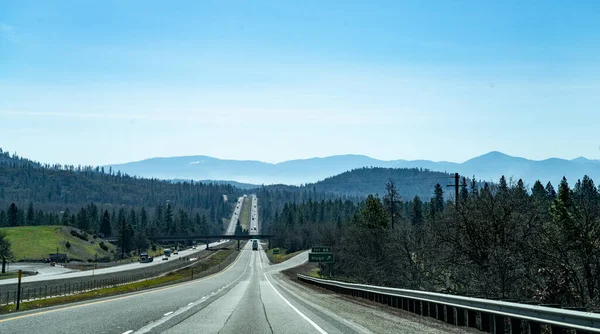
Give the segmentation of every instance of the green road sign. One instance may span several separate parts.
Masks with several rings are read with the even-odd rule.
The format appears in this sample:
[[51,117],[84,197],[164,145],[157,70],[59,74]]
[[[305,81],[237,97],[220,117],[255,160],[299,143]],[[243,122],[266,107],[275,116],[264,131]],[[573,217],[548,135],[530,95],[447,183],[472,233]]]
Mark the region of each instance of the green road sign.
[[334,255],[331,253],[309,253],[309,262],[328,263],[334,263]]
[[312,253],[330,253],[332,252],[332,248],[329,246],[314,246],[316,247],[312,247]]
[[277,248],[275,249],[273,249],[273,254],[279,254],[280,252],[281,251]]

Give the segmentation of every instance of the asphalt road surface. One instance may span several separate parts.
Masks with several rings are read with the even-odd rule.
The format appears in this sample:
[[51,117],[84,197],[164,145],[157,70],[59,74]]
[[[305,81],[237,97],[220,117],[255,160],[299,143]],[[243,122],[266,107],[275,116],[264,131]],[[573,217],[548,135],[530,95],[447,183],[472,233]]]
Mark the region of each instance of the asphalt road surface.
[[[160,265],[168,261],[161,261],[161,257],[155,257],[153,262],[146,263],[134,262],[116,266],[94,270],[80,271],[74,271],[66,272],[59,270],[49,270],[44,273],[45,274],[23,277],[21,282],[37,282],[47,280],[61,279],[79,277],[83,277],[108,273],[112,273],[121,272],[134,269],[137,269],[141,267],[147,268],[147,267]],[[197,253],[204,249],[204,245],[199,245],[198,249],[189,249],[180,251],[178,255],[172,255],[170,261],[180,257],[193,256],[193,254]],[[17,278],[12,279],[6,279],[0,280],[0,285],[13,284],[17,283]],[[215,247],[228,241],[224,240],[210,244],[210,247]],[[50,264],[44,265],[50,267]],[[11,270],[13,269],[13,265],[11,265]]]
[[250,227],[249,234],[252,235],[259,234],[258,216],[258,212],[257,208],[258,200],[255,194],[252,195],[251,208]]
[[237,259],[231,265],[221,272],[205,278],[175,285],[130,294],[38,310],[21,312],[16,314],[0,316],[0,332],[5,333],[160,333],[389,333],[422,333],[459,332],[457,328],[447,328],[439,324],[432,327],[421,320],[404,319],[371,306],[345,300],[334,294],[318,292],[285,278],[279,271],[299,265],[307,260],[307,251],[281,264],[269,266],[264,251],[252,251],[248,242]]
[[230,221],[229,225],[225,234],[228,235],[234,235],[235,233],[235,229],[240,216],[240,214],[243,204],[244,197],[239,197],[235,208]]

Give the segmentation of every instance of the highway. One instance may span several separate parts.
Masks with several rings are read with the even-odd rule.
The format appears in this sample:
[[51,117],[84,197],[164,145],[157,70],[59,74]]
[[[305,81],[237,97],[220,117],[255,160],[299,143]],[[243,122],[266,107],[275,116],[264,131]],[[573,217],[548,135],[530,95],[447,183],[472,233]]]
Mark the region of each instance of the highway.
[[[453,328],[447,328],[439,324],[432,326],[421,320],[405,319],[376,307],[346,300],[334,294],[320,292],[299,284],[279,272],[307,262],[308,252],[302,253],[284,263],[270,265],[262,247],[257,251],[252,251],[250,242],[245,245],[236,260],[223,271],[201,279],[129,294],[0,316],[0,333],[115,333],[119,334],[148,333],[347,333],[423,333],[458,332]],[[253,213],[257,210],[253,199]]]
[[254,235],[259,234],[258,223],[258,210],[257,208],[258,200],[255,194],[252,195],[251,209],[251,213],[250,224],[249,233],[250,235]]
[[[168,261],[162,261],[162,257],[155,257],[153,262],[146,263],[134,262],[116,266],[94,270],[80,271],[62,271],[58,270],[45,272],[45,274],[23,277],[21,282],[38,282],[47,280],[51,280],[90,276],[103,274],[121,272],[144,267],[145,268],[160,265],[169,261],[177,260],[180,257],[192,256],[205,248],[203,244],[196,249],[191,249],[181,250],[178,255],[172,255]],[[17,283],[17,278],[12,279],[6,279],[0,280],[0,285],[14,284]],[[213,243],[211,243],[209,247],[215,247],[226,242],[228,242],[225,240]],[[46,266],[51,267],[48,263]]]
[[241,209],[242,209],[244,197],[242,196],[243,197],[239,197],[237,202],[228,227],[225,234],[228,235],[234,235],[235,233],[236,226],[240,216]]
[[[52,267],[48,264],[39,264],[22,266],[20,269],[27,269],[38,270],[39,274],[32,276],[27,276],[22,278],[22,282],[37,282],[49,280],[86,277],[88,276],[122,272],[143,267],[148,267],[160,265],[168,261],[162,261],[162,257],[155,257],[153,262],[146,263],[134,262],[116,266],[94,270],[80,271],[67,270],[60,267]],[[243,197],[240,197],[233,212],[231,220],[227,230],[227,234],[233,235],[235,231],[235,227],[241,211],[243,201]],[[176,260],[180,257],[190,257],[204,249],[204,245],[199,245],[198,249],[193,249],[181,250],[178,255],[172,255],[169,261]],[[17,278],[9,279],[0,280],[0,285],[8,285],[17,283]],[[209,244],[210,247],[215,247],[228,241],[223,240]]]

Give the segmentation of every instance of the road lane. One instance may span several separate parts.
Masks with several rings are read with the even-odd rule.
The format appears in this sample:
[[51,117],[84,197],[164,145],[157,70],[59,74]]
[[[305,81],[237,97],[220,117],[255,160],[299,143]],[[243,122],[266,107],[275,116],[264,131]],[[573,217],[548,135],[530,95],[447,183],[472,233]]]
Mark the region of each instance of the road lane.
[[[25,283],[30,282],[37,282],[49,280],[76,278],[112,273],[122,272],[134,269],[145,268],[160,265],[168,261],[161,261],[162,257],[155,257],[153,262],[146,263],[134,262],[116,266],[92,270],[82,271],[73,271],[62,273],[59,275],[38,275],[23,277],[21,281]],[[192,257],[203,250],[199,249],[188,249],[180,251],[178,255],[172,255],[169,261],[176,260],[181,257]],[[9,279],[0,280],[0,285],[8,285],[17,283],[17,278]],[[228,241],[226,240],[215,242],[210,244],[210,247],[216,247]]]
[[240,216],[241,211],[243,204],[244,197],[242,196],[240,197],[239,197],[237,202],[228,227],[225,234],[228,235],[234,235],[235,233],[236,226]]

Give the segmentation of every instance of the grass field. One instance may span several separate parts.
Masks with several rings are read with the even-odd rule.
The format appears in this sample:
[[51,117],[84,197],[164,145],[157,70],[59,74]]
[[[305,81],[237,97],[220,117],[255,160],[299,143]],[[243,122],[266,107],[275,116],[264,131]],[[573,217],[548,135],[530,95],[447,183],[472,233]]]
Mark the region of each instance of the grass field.
[[3,279],[17,278],[18,277],[18,273],[16,272],[6,272],[8,273],[0,274],[0,280]]
[[[58,253],[66,253],[70,259],[78,259],[84,261],[90,259],[94,259],[96,254],[99,259],[107,257],[112,257],[111,250],[116,250],[115,246],[107,242],[104,244],[108,246],[108,251],[102,250],[99,245],[102,239],[93,239],[92,235],[88,235],[88,242],[70,234],[71,230],[75,230],[80,233],[81,231],[75,228],[66,226],[23,226],[21,227],[12,227],[0,228],[0,231],[4,232],[11,244],[11,248],[17,262],[25,260],[34,261],[39,261],[48,258],[48,253],[56,253],[58,248]],[[65,247],[68,240],[70,248]]]
[[240,216],[240,219],[241,225],[244,230],[248,230],[249,228],[250,222],[251,208],[252,202],[251,197],[246,197],[243,202],[242,209]]
[[[296,251],[298,252],[288,253],[285,249],[281,248],[273,248],[266,251],[267,256],[270,262],[274,264],[279,263],[280,263],[289,259],[300,253],[304,252],[304,250]],[[274,249],[279,249],[280,254],[273,254]]]

